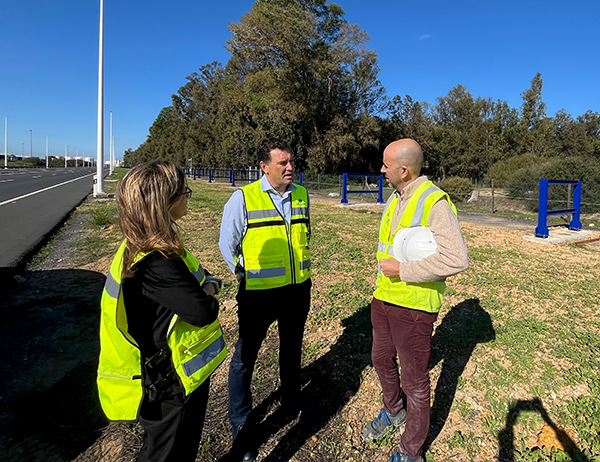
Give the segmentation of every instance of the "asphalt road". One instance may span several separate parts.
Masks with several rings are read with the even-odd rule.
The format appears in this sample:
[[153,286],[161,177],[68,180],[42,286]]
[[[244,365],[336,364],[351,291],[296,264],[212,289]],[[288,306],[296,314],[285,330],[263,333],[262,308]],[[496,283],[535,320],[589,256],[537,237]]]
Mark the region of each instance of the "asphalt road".
[[96,172],[95,166],[86,168],[16,169],[0,170],[0,272],[17,267],[23,259],[44,240],[45,236],[58,226],[65,218],[93,189],[93,176]]

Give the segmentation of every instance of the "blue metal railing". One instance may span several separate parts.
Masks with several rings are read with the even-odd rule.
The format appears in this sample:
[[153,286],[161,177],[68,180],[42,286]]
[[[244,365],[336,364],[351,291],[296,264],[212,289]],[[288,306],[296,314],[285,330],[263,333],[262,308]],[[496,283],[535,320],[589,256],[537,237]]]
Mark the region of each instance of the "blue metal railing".
[[[220,169],[192,168],[186,167],[182,169],[186,175],[194,180],[199,179],[208,178],[208,183],[213,183],[219,179],[226,179],[232,186],[236,186],[236,182],[251,182],[259,180],[261,176],[261,170],[252,169],[248,170]],[[297,172],[298,180],[298,185],[303,185],[303,172]]]
[[368,174],[353,174],[343,173],[343,181],[342,196],[341,203],[345,204],[349,203],[348,202],[347,194],[364,194],[371,193],[375,192],[371,190],[348,190],[348,177],[378,177],[378,196],[377,203],[383,203],[383,180],[384,176],[382,174],[378,175]]
[[[579,230],[583,227],[580,218],[582,181],[557,180],[540,179],[539,192],[538,225],[535,230],[535,236],[545,238],[549,236],[549,230],[547,224],[547,217],[551,216],[572,214],[572,219],[569,225],[569,229],[575,230]],[[573,207],[568,209],[552,210],[548,210],[548,192],[550,184],[573,185],[575,186],[573,193]]]

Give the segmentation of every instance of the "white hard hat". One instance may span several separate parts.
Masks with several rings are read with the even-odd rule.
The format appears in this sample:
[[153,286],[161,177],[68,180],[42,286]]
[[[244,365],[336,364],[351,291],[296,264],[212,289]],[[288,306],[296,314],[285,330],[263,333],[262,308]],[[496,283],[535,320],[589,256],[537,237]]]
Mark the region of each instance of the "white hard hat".
[[395,258],[401,262],[417,261],[422,259],[435,253],[437,248],[437,244],[429,227],[412,227],[401,229],[396,233],[393,244],[393,250]]

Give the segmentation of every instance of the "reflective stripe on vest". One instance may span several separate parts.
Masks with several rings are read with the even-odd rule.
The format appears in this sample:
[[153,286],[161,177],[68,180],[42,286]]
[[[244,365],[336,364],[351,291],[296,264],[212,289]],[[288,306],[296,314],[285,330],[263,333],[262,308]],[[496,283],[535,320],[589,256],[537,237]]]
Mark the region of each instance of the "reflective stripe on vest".
[[243,255],[244,273],[247,290],[253,290],[275,288],[294,283],[301,283],[311,276],[311,263],[308,245],[310,237],[310,223],[308,207],[308,197],[306,189],[297,185],[291,193],[291,219],[288,225],[273,203],[267,191],[261,191],[261,182],[257,181],[241,188],[243,193],[247,219],[247,228],[236,256],[236,265]]
[[[434,204],[443,199],[447,201],[456,215],[456,209],[445,192],[436,187],[432,182],[426,181],[418,187],[407,203],[397,228],[391,233],[391,223],[395,210],[399,203],[397,195],[393,194],[386,205],[381,222],[377,255],[377,261],[383,258],[393,257],[393,244],[394,238],[399,229],[409,227],[428,226],[429,213]],[[397,278],[388,278],[384,276],[378,264],[377,287],[374,293],[374,297],[380,300],[400,306],[433,313],[437,313],[441,307],[445,285],[444,281],[437,281],[421,283],[407,283]]]
[[[122,243],[112,263],[102,296],[102,311],[100,331],[101,349],[97,381],[101,405],[109,420],[135,420],[142,396],[141,365],[140,351],[135,341],[128,333],[127,319],[121,287],[122,260],[126,242]],[[171,351],[173,367],[187,394],[195,390],[214,370],[225,359],[227,351],[218,319],[209,326],[198,328],[179,319],[177,315],[173,315],[167,335],[167,343]],[[205,275],[196,258],[187,249],[183,260],[201,285],[205,281]],[[147,254],[137,254],[134,260],[134,264],[143,258]]]

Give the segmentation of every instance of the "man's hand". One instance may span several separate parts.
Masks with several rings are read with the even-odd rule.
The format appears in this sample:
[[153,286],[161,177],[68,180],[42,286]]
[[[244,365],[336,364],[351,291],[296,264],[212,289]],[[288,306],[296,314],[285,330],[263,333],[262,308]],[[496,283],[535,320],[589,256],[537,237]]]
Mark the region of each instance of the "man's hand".
[[379,260],[380,267],[382,272],[386,277],[391,278],[399,278],[399,262],[393,257],[388,258],[383,258]]

